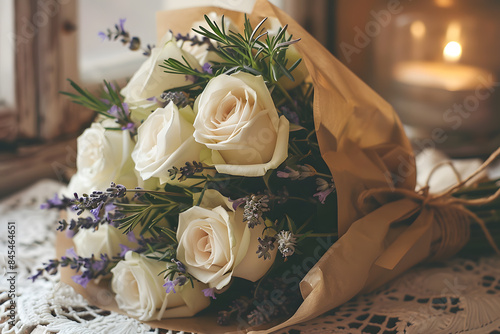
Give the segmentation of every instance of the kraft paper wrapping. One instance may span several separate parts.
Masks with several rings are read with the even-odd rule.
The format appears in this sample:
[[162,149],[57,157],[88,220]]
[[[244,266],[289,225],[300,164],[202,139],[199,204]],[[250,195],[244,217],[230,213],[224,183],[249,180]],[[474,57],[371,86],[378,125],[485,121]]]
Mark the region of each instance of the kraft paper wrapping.
[[[439,236],[433,223],[434,212],[409,199],[401,198],[374,198],[372,207],[358,206],[358,199],[365,190],[379,188],[400,188],[414,190],[416,181],[416,170],[412,149],[399,120],[392,107],[337,60],[317,41],[285,13],[265,0],[257,0],[249,17],[254,27],[263,17],[276,17],[283,25],[288,23],[288,31],[301,41],[295,45],[307,67],[315,87],[314,102],[314,116],[317,135],[322,154],[334,177],[338,195],[338,230],[340,238],[309,272],[299,285],[304,301],[294,316],[273,328],[252,333],[267,333],[314,318],[331,309],[344,303],[359,293],[373,290],[429,256],[432,244]],[[159,40],[169,28],[175,33],[188,33],[193,22],[203,21],[203,15],[213,11],[231,18],[241,28],[244,17],[243,13],[215,7],[204,7],[157,13],[158,33]],[[222,333],[241,332],[241,327],[217,327],[213,315],[207,314],[188,319],[168,319],[150,324],[157,327],[203,333]],[[93,303],[107,309],[118,310],[109,295],[108,287],[92,285],[86,290],[74,284],[67,273],[63,273],[63,279]],[[336,216],[325,222],[334,228]],[[98,298],[107,295],[105,304]]]

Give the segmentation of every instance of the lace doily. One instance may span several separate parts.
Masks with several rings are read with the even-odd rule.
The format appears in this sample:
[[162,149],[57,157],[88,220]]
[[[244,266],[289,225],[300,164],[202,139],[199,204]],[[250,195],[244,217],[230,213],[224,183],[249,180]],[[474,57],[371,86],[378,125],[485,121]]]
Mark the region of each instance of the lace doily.
[[[423,266],[413,269],[398,279],[370,294],[358,297],[346,304],[312,321],[287,329],[281,333],[374,333],[381,334],[404,333],[483,333],[500,334],[500,259],[496,257],[485,257],[475,261],[457,258],[443,264]],[[42,211],[38,207],[48,194],[55,193],[61,185],[52,181],[43,181],[5,201],[0,204],[0,313],[0,329],[2,334],[56,333],[67,334],[108,334],[123,333],[154,334],[175,333],[171,331],[154,329],[126,316],[91,306],[70,287],[60,282],[57,276],[45,276],[33,283],[27,279],[35,268],[55,256],[54,244],[55,240],[54,222],[58,218],[56,212]],[[17,298],[15,326],[9,325],[10,305],[7,260],[7,222],[16,222],[16,278],[15,293]]]

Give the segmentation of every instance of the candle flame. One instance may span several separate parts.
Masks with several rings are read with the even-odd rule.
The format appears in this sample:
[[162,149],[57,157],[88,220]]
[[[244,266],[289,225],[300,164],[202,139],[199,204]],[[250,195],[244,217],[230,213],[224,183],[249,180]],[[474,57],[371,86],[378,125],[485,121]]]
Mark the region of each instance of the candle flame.
[[454,41],[450,41],[445,47],[443,51],[443,55],[445,60],[449,62],[456,62],[461,58],[462,52],[462,47],[459,42]]

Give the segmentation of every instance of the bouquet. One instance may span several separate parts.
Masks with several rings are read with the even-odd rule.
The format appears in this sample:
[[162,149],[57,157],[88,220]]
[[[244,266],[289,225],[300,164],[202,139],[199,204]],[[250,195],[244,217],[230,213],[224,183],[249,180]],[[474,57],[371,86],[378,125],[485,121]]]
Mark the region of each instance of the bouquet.
[[[66,253],[41,268],[33,279],[62,267],[73,271],[62,275],[68,281],[96,305],[121,311],[142,321],[156,321],[155,326],[194,331],[227,331],[216,326],[232,325],[244,329],[272,323],[296,313],[293,317],[272,330],[312,318],[352,298],[357,293],[374,289],[412,266],[432,256],[450,256],[467,242],[471,212],[463,207],[469,203],[467,190],[451,196],[462,184],[439,196],[430,197],[427,190],[415,193],[415,167],[411,147],[392,108],[337,61],[325,49],[284,13],[264,0],[257,1],[251,15],[217,8],[190,9],[157,15],[161,38],[157,47],[145,47],[147,59],[123,89],[105,80],[101,95],[94,95],[72,82],[75,92],[66,93],[75,101],[99,113],[97,119],[78,139],[77,171],[69,183],[67,194],[48,200],[44,207],[68,211],[68,218],[60,220],[58,229],[70,237],[74,247],[63,247]],[[133,49],[140,49],[140,38],[130,36],[122,21],[112,30],[101,34],[104,39],[119,39]],[[207,308],[208,323],[165,319],[194,316]],[[449,216],[461,222],[456,238],[448,227]],[[489,188],[489,203],[499,196],[490,183]]]

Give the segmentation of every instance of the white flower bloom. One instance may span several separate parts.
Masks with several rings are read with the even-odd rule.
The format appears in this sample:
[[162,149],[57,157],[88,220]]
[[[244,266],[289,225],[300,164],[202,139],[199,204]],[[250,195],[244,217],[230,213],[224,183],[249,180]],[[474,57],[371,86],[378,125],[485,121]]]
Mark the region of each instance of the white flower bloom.
[[178,259],[185,265],[188,272],[203,283],[207,283],[212,288],[221,289],[229,284],[233,276],[255,281],[262,277],[271,266],[275,258],[276,251],[272,252],[270,259],[258,258],[256,253],[259,244],[258,239],[262,234],[264,227],[262,223],[251,230],[243,221],[243,208],[238,208],[234,210],[230,201],[215,190],[207,190],[199,207],[195,206],[180,214],[177,235],[178,244],[177,255]]
[[106,130],[105,127],[116,127],[116,125],[112,120],[107,120],[102,123],[93,123],[89,129],[88,127],[77,140],[77,172],[72,178],[68,186],[68,190],[72,193],[77,192],[80,196],[84,193],[88,194],[95,190],[104,190],[109,187],[111,182],[122,184],[128,188],[134,188],[139,184],[134,169],[134,164],[131,158],[131,153],[134,147],[134,141],[132,140],[128,131],[120,131]]
[[212,161],[218,172],[232,175],[249,176],[262,176],[270,169],[275,169],[286,159],[288,152],[289,121],[283,116],[279,117],[272,99],[262,77],[240,72],[232,75],[220,75],[211,80],[197,99],[194,106],[196,117],[194,124],[194,136],[197,142],[205,145],[212,150]]
[[176,292],[171,291],[167,294],[164,285],[165,281],[161,272],[167,268],[167,263],[148,258],[134,252],[130,251],[125,254],[125,259],[119,262],[111,271],[113,275],[111,283],[112,289],[116,294],[115,299],[119,308],[141,321],[158,320],[165,318],[186,317],[191,317],[203,309],[209,306],[210,302],[209,298],[205,297],[202,291],[206,287],[204,284],[194,281],[194,288],[188,283],[180,287],[176,287]]
[[192,123],[189,118],[193,119],[194,115],[192,110],[189,106],[180,110],[173,103],[169,103],[165,108],[159,108],[150,115],[138,129],[137,142],[136,146],[132,154],[132,158],[135,162],[135,167],[143,180],[147,180],[153,177],[157,177],[162,184],[170,181],[168,170],[175,166],[179,168],[185,165],[186,162],[201,161],[201,153],[204,148],[204,146],[196,142],[193,136],[194,129]]
[[159,66],[163,65],[164,61],[170,58],[175,59],[183,63],[185,58],[193,68],[201,69],[196,59],[189,53],[179,48],[176,40],[170,31],[164,37],[158,47],[152,49],[151,56],[144,62],[125,87],[121,90],[121,94],[125,97],[124,102],[128,103],[133,117],[136,108],[143,114],[146,109],[158,106],[154,98],[160,98],[160,95],[166,90],[187,85],[193,83],[185,75],[164,73],[165,69]]
[[97,230],[89,229],[80,229],[78,233],[73,238],[76,253],[80,256],[87,258],[90,258],[93,254],[98,260],[101,254],[107,254],[110,258],[119,255],[121,251],[120,243],[121,244],[130,248],[134,248],[138,247],[138,244],[129,240],[126,234],[122,233],[123,231],[108,224],[102,224]]

